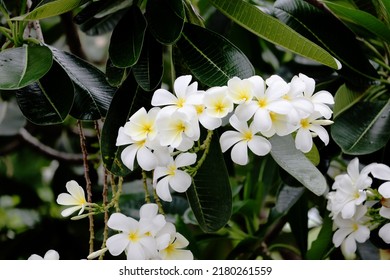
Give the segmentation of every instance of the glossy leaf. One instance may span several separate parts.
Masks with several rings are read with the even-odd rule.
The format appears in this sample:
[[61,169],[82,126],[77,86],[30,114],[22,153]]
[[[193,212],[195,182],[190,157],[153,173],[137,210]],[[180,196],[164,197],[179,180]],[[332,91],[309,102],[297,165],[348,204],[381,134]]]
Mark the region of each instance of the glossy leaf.
[[144,37],[145,32],[147,24],[145,19],[140,9],[136,6],[132,6],[128,12],[121,19],[116,26],[112,34],[109,49],[109,55],[112,62],[115,66],[123,68],[130,67],[134,65],[138,60],[141,53]]
[[48,47],[40,46],[26,46],[8,49],[0,52],[0,89],[19,89],[28,85],[38,80],[47,73],[52,65],[52,54]]
[[188,200],[201,229],[205,232],[215,232],[224,226],[230,218],[232,210],[232,196],[228,173],[225,164],[222,152],[220,147],[218,134],[217,136],[215,131],[211,141],[209,152],[204,162],[193,179],[193,183],[186,193],[187,194]]
[[115,86],[116,87],[120,86],[124,79],[126,78],[128,70],[127,68],[119,68],[113,65],[110,59],[108,59],[106,65],[105,73],[106,75],[107,80],[111,86]]
[[118,147],[116,145],[116,141],[118,133],[119,127],[123,126],[128,120],[132,114],[134,114],[139,108],[143,107],[146,103],[150,104],[150,101],[147,97],[147,93],[142,91],[140,87],[136,82],[132,74],[130,74],[117,91],[114,96],[107,114],[102,131],[101,138],[101,151],[104,164],[108,171],[118,176],[125,176],[131,172],[121,161],[120,154],[125,147],[124,146]]
[[344,21],[355,24],[365,29],[372,33],[386,42],[390,43],[390,29],[382,22],[377,18],[369,13],[356,9],[328,1],[323,1],[326,5],[332,12],[336,14],[336,16]]
[[253,5],[241,0],[232,1],[218,0],[208,0],[223,13],[230,18],[245,28],[258,36],[263,38],[273,43],[283,47],[295,53],[308,58],[335,69],[338,69],[339,67],[335,59],[324,49],[306,38],[286,25],[282,23],[273,17],[263,12]]
[[304,186],[318,196],[323,194],[327,189],[327,183],[324,177],[321,173],[303,153],[296,149],[292,136],[286,136],[282,137],[275,135],[268,140],[272,143],[271,155],[281,168],[282,168],[297,180]]
[[115,88],[109,85],[103,73],[95,67],[83,60],[69,53],[51,47],[54,58],[66,72],[73,82],[75,90],[75,96],[73,108],[72,107],[71,115],[78,119],[85,120],[94,120],[99,119],[105,116],[110,105],[112,97],[116,90]]
[[348,88],[344,83],[337,91],[334,98],[335,102],[333,110],[333,117],[335,118],[341,113],[347,109],[352,106],[362,98],[363,94],[359,92],[353,90],[349,88]]
[[298,247],[300,251],[302,258],[305,259],[306,257],[308,238],[308,201],[307,196],[303,194],[297,202],[292,206],[287,215],[287,219],[290,225],[292,233],[296,241]]
[[150,30],[153,35],[160,43],[169,45],[175,43],[179,38],[181,34],[184,24],[185,15],[183,1],[181,0],[161,0],[159,1],[148,1],[146,7],[146,14]]
[[142,51],[140,57],[138,61],[133,67],[133,72],[137,82],[145,91],[151,91],[155,89],[160,83],[162,79],[163,73],[163,64],[162,45],[160,44],[147,32],[145,38]]
[[52,67],[48,73],[38,81],[21,89],[16,92],[16,96],[19,106],[25,117],[35,124],[44,125],[49,125],[62,123],[68,115],[71,109],[73,103],[74,93],[73,85],[66,73],[57,63],[53,63]]
[[359,155],[372,153],[380,149],[386,145],[390,138],[390,101],[377,101],[373,102],[369,101],[361,101],[341,113],[335,118],[334,123],[331,127],[331,133],[334,140],[341,148],[344,153],[354,155]]
[[194,25],[186,24],[184,28],[182,36],[177,43],[184,61],[196,79],[208,86],[219,86],[227,83],[229,79],[235,76],[242,78],[247,78],[254,75],[254,68],[246,56],[235,46],[226,39],[218,34],[207,29]]
[[320,231],[317,237],[313,242],[310,249],[308,251],[306,255],[306,258],[310,260],[322,260],[326,259],[329,252],[334,246],[332,242],[333,234],[333,221],[329,216],[327,212],[324,218],[323,223]]
[[366,86],[369,81],[377,78],[377,73],[370,63],[355,36],[343,23],[331,14],[327,13],[308,3],[302,0],[277,0],[275,3],[275,14],[279,19],[304,36],[319,44],[337,58],[343,66],[340,70],[339,73],[356,85],[360,84]]
[[106,34],[112,31],[123,16],[126,13],[123,11],[118,11],[118,12],[111,14],[108,15],[101,18],[97,18],[93,17],[85,22],[79,25],[80,29],[81,30],[86,34],[90,36],[96,36]]
[[17,135],[20,129],[25,126],[26,120],[18,106],[15,99],[12,99],[8,101],[0,101],[0,136],[10,136]]
[[38,6],[30,12],[24,15],[19,16],[11,19],[14,20],[38,20],[55,16],[68,12],[79,7],[89,1],[87,0],[58,0],[54,1],[50,1]]

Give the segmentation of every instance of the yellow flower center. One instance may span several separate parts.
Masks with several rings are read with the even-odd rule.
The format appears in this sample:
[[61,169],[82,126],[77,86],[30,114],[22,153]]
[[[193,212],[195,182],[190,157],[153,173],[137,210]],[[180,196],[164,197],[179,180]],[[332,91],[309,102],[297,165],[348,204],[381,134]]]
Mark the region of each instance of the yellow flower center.
[[224,111],[225,107],[222,101],[220,101],[216,103],[215,106],[215,111],[220,114],[221,113]]
[[177,167],[176,169],[176,166],[173,164],[172,164],[168,166],[168,175],[173,176],[175,175]]
[[253,136],[253,135],[251,131],[247,131],[243,133],[243,138],[245,141],[249,141],[252,140]]
[[181,98],[178,98],[177,102],[177,106],[180,108],[182,108],[185,104],[185,99]]
[[138,242],[139,240],[139,236],[137,231],[135,232],[130,232],[128,236],[128,239],[133,242]]
[[263,99],[259,99],[258,102],[258,106],[261,108],[263,108],[267,106],[267,102],[266,98],[261,98]]
[[195,108],[198,115],[202,114],[204,110],[204,106],[202,105],[195,105]]
[[175,128],[177,132],[184,132],[186,128],[186,127],[184,123],[180,121],[181,122],[176,123],[176,127]]
[[148,133],[152,132],[153,128],[153,127],[152,123],[148,122],[149,123],[145,123],[143,126],[143,128],[144,132],[148,134]]
[[299,122],[301,123],[301,127],[304,128],[309,128],[310,127],[310,123],[308,119],[303,119]]
[[167,248],[164,249],[167,255],[170,255],[174,253],[175,252],[175,248],[173,244],[174,243],[170,243],[167,247]]
[[250,100],[250,90],[246,88],[243,89],[242,89],[238,92],[238,96],[240,100],[242,100],[246,101]]
[[359,229],[359,225],[356,223],[355,222],[352,226],[352,228],[354,232],[358,230]]

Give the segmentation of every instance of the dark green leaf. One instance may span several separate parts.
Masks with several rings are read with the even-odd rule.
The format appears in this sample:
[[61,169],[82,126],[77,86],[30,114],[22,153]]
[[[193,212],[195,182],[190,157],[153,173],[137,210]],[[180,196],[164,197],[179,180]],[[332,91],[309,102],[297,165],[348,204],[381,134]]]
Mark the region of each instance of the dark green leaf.
[[275,3],[275,14],[279,19],[304,36],[323,47],[338,59],[344,65],[338,72],[355,85],[359,83],[365,87],[369,81],[377,78],[377,73],[370,63],[355,36],[343,23],[331,14],[324,11],[302,0],[277,0]]
[[121,10],[115,13],[106,15],[106,16],[97,18],[93,17],[83,23],[79,25],[80,29],[81,30],[86,34],[90,36],[96,36],[105,34],[111,32],[115,27],[121,19],[125,13],[125,11]]
[[73,103],[74,92],[73,85],[66,73],[57,63],[53,63],[52,67],[48,73],[38,81],[21,89],[16,92],[16,97],[21,110],[27,119],[34,123],[41,125],[48,125],[62,123],[68,115]]
[[290,225],[292,233],[294,236],[303,259],[306,257],[306,254],[308,242],[308,201],[306,196],[302,195],[298,201],[292,206],[287,215],[287,219]]
[[183,1],[181,0],[161,0],[159,1],[148,1],[146,7],[146,14],[148,22],[149,27],[151,32],[160,43],[169,45],[175,43],[179,39],[184,25],[184,21],[185,15]]
[[334,140],[341,148],[344,153],[355,155],[368,154],[376,151],[382,148],[390,140],[390,101],[377,101],[373,102],[367,101],[363,101],[355,104],[351,107],[341,113],[335,118],[334,123],[331,128],[331,133]]
[[38,80],[47,73],[52,65],[52,54],[48,47],[40,46],[26,46],[16,48],[8,49],[4,51],[0,52],[0,89],[18,89],[26,86]]
[[339,68],[334,58],[325,50],[289,27],[283,24],[276,19],[269,15],[268,15],[253,5],[241,0],[230,1],[220,0],[208,0],[227,16],[248,30],[261,37],[273,43],[281,46],[297,54],[311,59],[335,69]]
[[337,90],[337,91],[335,95],[335,102],[333,110],[333,117],[335,118],[341,113],[345,110],[352,106],[357,102],[359,101],[363,94],[359,92],[353,90],[349,88],[344,84]]
[[133,72],[137,82],[145,91],[151,91],[155,89],[160,83],[162,79],[163,73],[163,64],[162,45],[160,44],[147,32],[145,35],[145,38],[142,50],[141,55],[138,61],[133,67]]
[[193,183],[186,193],[191,207],[200,226],[204,232],[213,232],[218,230],[224,226],[230,218],[232,210],[232,196],[228,173],[225,164],[222,152],[220,147],[218,135],[217,136],[215,131],[211,141],[209,152],[204,162],[193,179]]
[[136,6],[132,6],[126,14],[122,18],[118,23],[115,28],[112,34],[109,48],[109,52],[110,58],[113,64],[118,67],[124,68],[133,66],[138,60],[142,49],[146,27],[146,21],[140,9]]
[[17,135],[20,129],[25,126],[26,122],[25,118],[22,114],[14,98],[9,101],[0,101],[0,136],[10,136]]
[[71,115],[78,119],[85,120],[94,120],[99,119],[105,116],[110,105],[114,93],[116,89],[108,84],[104,74],[95,67],[83,60],[69,53],[51,47],[54,58],[66,72],[74,84],[75,90],[75,98],[73,107],[71,113]]
[[306,258],[310,260],[322,260],[326,258],[329,252],[334,246],[332,242],[333,234],[333,221],[327,214],[324,218],[322,226],[319,234],[312,244],[306,255]]
[[106,68],[105,72],[107,80],[111,86],[116,86],[114,87],[120,86],[124,79],[126,78],[128,70],[127,68],[119,68],[113,65],[110,59],[108,59],[106,64]]
[[286,171],[297,180],[304,186],[317,195],[322,195],[327,189],[327,183],[324,177],[321,173],[313,164],[303,153],[296,149],[292,136],[286,136],[282,137],[275,135],[268,140],[272,143],[271,155],[278,164],[282,168]]
[[147,93],[142,91],[142,90],[136,82],[132,74],[130,74],[115,94],[107,114],[102,131],[101,140],[101,149],[103,161],[106,168],[112,173],[118,176],[124,176],[130,173],[130,170],[121,162],[120,154],[125,147],[123,146],[119,147],[115,146],[119,128],[127,122],[130,116],[136,112],[139,108],[143,107],[146,103],[150,104],[150,101],[147,97]]
[[58,0],[52,1],[38,6],[30,12],[24,15],[19,16],[11,19],[14,20],[37,20],[55,16],[65,13],[81,6],[90,0]]
[[247,78],[254,75],[254,68],[246,56],[236,47],[226,39],[218,34],[206,29],[194,25],[186,24],[184,28],[183,33],[180,39],[177,43],[184,61],[187,65],[196,79],[208,86],[219,86],[227,83],[229,79],[235,76],[242,78]]

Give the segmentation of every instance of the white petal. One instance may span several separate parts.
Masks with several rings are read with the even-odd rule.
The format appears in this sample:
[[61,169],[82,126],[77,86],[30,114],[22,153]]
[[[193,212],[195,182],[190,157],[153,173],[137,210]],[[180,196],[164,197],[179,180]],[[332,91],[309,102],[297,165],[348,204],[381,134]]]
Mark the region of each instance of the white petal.
[[355,159],[351,160],[347,167],[347,172],[352,178],[356,179],[358,178],[360,174],[359,169],[359,159],[357,158],[353,158]]
[[329,135],[326,129],[321,126],[313,125],[311,125],[310,130],[311,130],[316,133],[325,145],[328,145],[329,141]]
[[305,153],[309,152],[311,149],[313,144],[312,137],[312,136],[309,130],[308,129],[300,128],[297,133],[295,140],[295,142],[296,148],[300,150]]
[[179,154],[175,159],[175,164],[177,168],[191,165],[195,163],[197,158],[197,155],[194,153],[181,153],[183,154]]
[[164,89],[159,89],[154,92],[151,103],[154,106],[160,106],[174,104],[177,102],[177,97],[176,97],[171,93],[168,91]]
[[146,257],[146,258],[150,258],[156,255],[157,255],[157,249],[156,242],[155,238],[150,236],[146,236],[146,237],[141,238],[139,242],[142,246],[144,250]]
[[159,235],[156,239],[157,248],[158,250],[162,250],[166,248],[167,248],[170,243],[171,238],[169,233],[165,233],[160,235],[160,232]]
[[121,159],[124,165],[131,170],[134,170],[134,161],[139,147],[135,144],[131,144],[133,145],[130,145],[123,150],[121,154]]
[[77,200],[80,201],[85,200],[85,194],[83,189],[76,181],[72,180],[66,183],[66,188],[69,193]]
[[74,197],[67,193],[62,193],[58,195],[56,202],[61,205],[79,205],[79,201],[74,198]]
[[382,180],[390,180],[390,167],[384,164],[376,164],[372,167],[371,171],[372,175],[376,178]]
[[118,135],[116,141],[116,146],[128,145],[129,144],[134,143],[134,142],[131,138],[125,131],[124,127],[120,127],[118,131]]
[[42,257],[36,254],[32,254],[28,259],[29,260],[44,260]]
[[385,224],[381,229],[380,228],[378,235],[379,233],[379,235],[383,240],[385,242],[388,244],[390,244],[390,223]]
[[335,247],[339,247],[341,244],[352,231],[352,229],[350,228],[339,228],[334,234],[332,240],[335,246]]
[[351,235],[347,237],[342,244],[342,249],[343,253],[347,255],[351,255],[351,254],[355,253],[356,249],[357,249],[356,242],[352,235]]
[[187,89],[188,86],[191,81],[192,77],[191,75],[184,75],[186,76],[181,76],[176,79],[174,83],[174,90],[177,96],[183,98],[185,97]]
[[361,225],[359,225],[358,230],[353,233],[354,237],[357,242],[362,243],[364,242],[369,238],[370,234],[370,229],[368,227]]
[[145,252],[140,243],[130,243],[126,252],[127,256],[127,260],[144,260],[146,259],[146,255]]
[[292,106],[291,103],[286,100],[282,99],[278,99],[278,100],[273,101],[268,104],[267,109],[273,112],[280,114],[287,114],[292,110]]
[[321,90],[313,95],[311,99],[314,103],[321,103],[330,104],[334,104],[334,98],[331,93],[327,92],[329,91]]
[[178,232],[177,231],[175,238],[175,244],[174,242],[175,248],[184,248],[188,246],[189,245],[189,241],[181,234]]
[[381,185],[380,186],[378,189],[379,193],[385,198],[390,198],[390,182],[386,182]]
[[232,126],[238,131],[242,133],[248,130],[248,124],[246,122],[242,121],[239,120],[236,115],[233,114],[230,118],[229,121]]
[[159,197],[163,200],[171,203],[172,199],[169,188],[169,176],[167,176],[158,181],[158,182],[156,185],[156,192]]
[[151,219],[155,217],[158,213],[158,208],[157,204],[153,203],[146,203],[148,204],[144,204],[140,209],[140,219]]
[[248,103],[244,103],[237,106],[235,110],[235,114],[240,121],[248,121],[254,114],[259,107],[256,103],[257,102],[250,102]]
[[221,119],[209,116],[207,114],[203,114],[199,116],[199,121],[203,126],[204,127],[209,130],[214,130],[222,125],[222,121]]
[[143,170],[148,171],[152,170],[156,167],[157,163],[157,159],[155,155],[147,148],[146,147],[142,147],[138,150],[137,157],[137,161],[139,165]]
[[240,165],[245,165],[248,163],[248,159],[247,142],[245,141],[241,141],[234,145],[233,149],[232,147],[231,155],[233,162],[234,162]]
[[69,216],[76,211],[77,211],[83,207],[81,206],[74,206],[63,210],[61,213],[61,214],[63,217],[67,217]]
[[222,151],[223,152],[224,152],[230,148],[233,145],[238,142],[242,140],[242,137],[240,133],[236,131],[227,131],[223,133],[220,138],[220,143]]
[[380,209],[379,214],[383,217],[389,219],[390,219],[390,208],[389,208],[382,206]]
[[157,167],[154,169],[153,176],[153,181],[155,182],[160,178],[169,174],[169,169],[166,167]]
[[53,250],[49,250],[49,252],[48,250],[44,256],[44,259],[47,260],[59,260],[60,257],[57,251]]
[[190,186],[192,182],[192,179],[190,175],[189,175],[184,171],[180,170],[176,170],[176,171],[174,176],[170,176],[169,183],[172,189],[173,189],[178,192],[182,193],[186,191]]
[[262,132],[270,130],[272,126],[272,120],[269,111],[266,109],[261,109],[257,110],[254,116],[253,122],[255,126],[258,130]]
[[130,217],[128,217],[121,213],[113,213],[110,217],[107,224],[110,228],[115,230],[122,231],[127,233],[131,231],[131,230],[135,230],[138,226],[138,222],[134,219]]
[[304,93],[306,97],[311,97],[315,89],[315,80],[309,77],[304,74],[300,73],[299,76],[299,77],[305,84],[305,88]]
[[193,260],[193,254],[188,250],[175,250],[175,251],[169,254],[165,254],[165,258],[162,259],[169,260]]
[[255,154],[259,156],[263,156],[269,153],[271,149],[271,144],[268,140],[263,137],[255,135],[252,140],[248,141],[248,146],[251,151]]

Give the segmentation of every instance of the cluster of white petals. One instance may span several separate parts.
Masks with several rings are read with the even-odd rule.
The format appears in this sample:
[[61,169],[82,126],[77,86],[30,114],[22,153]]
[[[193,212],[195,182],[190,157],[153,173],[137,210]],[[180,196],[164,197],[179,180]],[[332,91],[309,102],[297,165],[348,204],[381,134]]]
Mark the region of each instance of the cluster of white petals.
[[111,215],[108,221],[108,227],[119,232],[107,239],[106,246],[108,250],[113,256],[117,256],[124,252],[129,260],[164,259],[179,259],[190,260],[194,258],[191,251],[184,249],[189,243],[184,236],[177,232],[175,226],[171,223],[167,222],[162,214],[158,214],[158,206],[152,202],[144,205],[140,208],[140,216],[139,220],[124,215],[120,213],[115,213]]
[[76,181],[72,180],[66,183],[66,188],[68,192],[69,193],[62,193],[58,195],[57,199],[57,203],[61,205],[68,206],[73,206],[63,210],[61,213],[62,216],[66,217],[79,210],[80,210],[78,214],[79,215],[81,215],[84,211],[86,207],[90,205],[87,201],[85,197],[85,193],[83,189]]
[[28,259],[29,260],[59,260],[60,258],[60,257],[57,251],[52,249],[50,250],[48,250],[43,257],[40,256],[36,254],[32,254]]
[[[347,255],[351,255],[357,250],[356,242],[361,243],[365,242],[370,236],[370,230],[380,227],[379,235],[386,243],[390,244],[390,167],[384,164],[376,163],[372,163],[360,169],[359,159],[355,158],[348,163],[347,172],[336,176],[332,187],[332,191],[327,194],[328,203],[327,207],[333,220],[336,231],[333,237],[333,242],[336,247],[341,246],[343,252]],[[374,180],[381,181],[381,185],[375,190],[372,186]],[[375,206],[379,204],[381,208]]]

